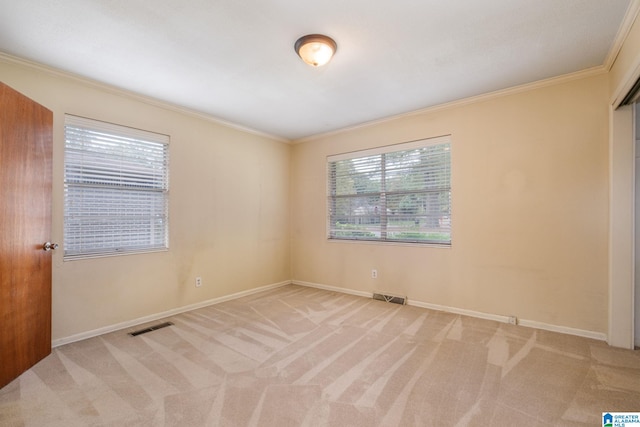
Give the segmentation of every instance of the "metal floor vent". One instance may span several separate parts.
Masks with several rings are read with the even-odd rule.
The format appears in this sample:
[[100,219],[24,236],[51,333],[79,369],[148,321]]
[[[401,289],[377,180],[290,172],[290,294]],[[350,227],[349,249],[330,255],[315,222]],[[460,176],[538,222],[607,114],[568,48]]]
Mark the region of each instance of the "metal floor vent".
[[374,293],[373,295],[373,299],[402,305],[405,305],[406,303],[407,298],[405,296],[401,296],[386,294]]
[[171,322],[167,322],[156,325],[143,329],[129,333],[130,336],[136,336],[153,331],[164,328],[173,325],[175,325]]

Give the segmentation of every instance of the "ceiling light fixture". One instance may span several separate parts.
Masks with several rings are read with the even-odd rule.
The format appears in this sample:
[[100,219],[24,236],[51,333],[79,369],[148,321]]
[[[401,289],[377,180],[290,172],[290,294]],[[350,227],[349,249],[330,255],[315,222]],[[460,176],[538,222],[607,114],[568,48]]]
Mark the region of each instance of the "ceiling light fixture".
[[296,41],[294,46],[295,50],[304,62],[315,67],[324,65],[330,61],[337,49],[337,45],[334,40],[327,36],[316,34],[302,36]]

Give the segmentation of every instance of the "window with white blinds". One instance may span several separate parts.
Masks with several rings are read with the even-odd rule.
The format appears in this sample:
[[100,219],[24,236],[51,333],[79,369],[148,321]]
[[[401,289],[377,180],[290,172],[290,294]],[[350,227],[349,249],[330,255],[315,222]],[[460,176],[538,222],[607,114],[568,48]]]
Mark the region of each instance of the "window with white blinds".
[[451,245],[451,173],[450,136],[445,136],[362,151],[329,156],[327,160],[328,170],[328,239],[401,242]]
[[84,118],[70,115],[65,115],[64,193],[64,260],[98,256],[166,250],[168,246],[168,190],[169,140],[168,136]]

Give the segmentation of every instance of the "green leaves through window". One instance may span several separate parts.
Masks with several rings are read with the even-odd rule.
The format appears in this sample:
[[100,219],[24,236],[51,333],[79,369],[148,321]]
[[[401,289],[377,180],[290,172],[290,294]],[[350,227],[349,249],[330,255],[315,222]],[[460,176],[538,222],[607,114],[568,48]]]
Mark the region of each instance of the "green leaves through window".
[[451,145],[449,136],[445,136],[362,151],[328,156],[328,229],[329,239],[346,240],[360,240],[451,245]]

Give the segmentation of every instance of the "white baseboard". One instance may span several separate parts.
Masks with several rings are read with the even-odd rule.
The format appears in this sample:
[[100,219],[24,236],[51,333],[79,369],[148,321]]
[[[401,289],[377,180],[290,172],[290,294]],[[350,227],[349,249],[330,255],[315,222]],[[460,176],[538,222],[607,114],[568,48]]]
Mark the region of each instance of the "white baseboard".
[[339,287],[308,282],[293,279],[291,283],[293,284],[325,290],[329,291],[333,291],[363,297],[372,298],[373,294],[372,292],[362,291]]
[[185,312],[201,308],[265,291],[281,287],[293,283],[289,280],[278,283],[267,285],[252,289],[231,294],[184,306],[158,313],[111,325],[88,331],[51,341],[53,348],[112,332],[168,317]]
[[[456,314],[505,323],[509,323],[509,316],[481,312],[453,307],[412,300],[407,297],[407,305]],[[518,319],[518,325],[543,330],[594,339],[602,341],[607,341],[607,335],[604,333],[556,325],[530,320],[522,319]],[[302,281],[293,279],[291,283],[299,285],[360,296],[371,298],[373,294],[372,292],[361,291],[333,286]]]
[[429,303],[407,299],[407,305],[415,306],[428,309],[462,315],[477,318],[505,323],[509,323],[509,316],[500,315],[481,312],[453,307]]
[[[53,348],[101,335],[161,319],[185,312],[217,304],[242,297],[292,284],[369,298],[373,297],[373,292],[363,291],[303,281],[294,279],[231,294],[150,315],[88,331],[51,341]],[[417,301],[408,299],[407,304],[413,306],[483,319],[506,323],[509,323],[509,316],[500,315]],[[518,319],[518,325],[543,330],[584,337],[603,341],[607,341],[607,334],[563,326],[549,324],[532,320]]]
[[563,326],[554,325],[531,320],[522,319],[518,321],[518,324],[522,326],[543,330],[588,338],[603,341],[607,341],[607,334],[593,331],[585,330]]

